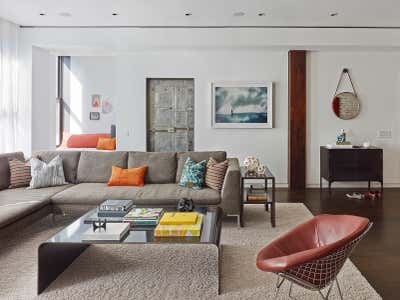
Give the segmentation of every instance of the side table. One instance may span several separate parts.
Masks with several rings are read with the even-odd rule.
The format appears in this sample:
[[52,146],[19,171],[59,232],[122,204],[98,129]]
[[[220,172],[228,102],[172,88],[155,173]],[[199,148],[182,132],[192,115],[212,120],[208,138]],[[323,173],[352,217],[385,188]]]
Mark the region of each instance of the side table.
[[[270,210],[271,225],[274,227],[276,226],[276,219],[275,182],[275,177],[266,166],[265,169],[265,173],[260,175],[261,174],[248,173],[245,168],[246,167],[241,167],[241,226],[243,226],[243,211],[244,205],[259,204],[264,204],[266,211]],[[245,186],[245,180],[254,180],[262,181],[263,185],[263,189],[267,196],[266,200],[255,200],[247,201],[247,194],[251,188]]]

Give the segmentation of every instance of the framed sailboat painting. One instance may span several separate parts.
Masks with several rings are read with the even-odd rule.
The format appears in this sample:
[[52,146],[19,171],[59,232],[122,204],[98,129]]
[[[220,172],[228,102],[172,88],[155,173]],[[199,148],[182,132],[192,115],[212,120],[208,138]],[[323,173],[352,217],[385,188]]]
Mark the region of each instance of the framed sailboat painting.
[[273,86],[272,82],[214,82],[212,85],[212,124],[213,128],[273,128]]

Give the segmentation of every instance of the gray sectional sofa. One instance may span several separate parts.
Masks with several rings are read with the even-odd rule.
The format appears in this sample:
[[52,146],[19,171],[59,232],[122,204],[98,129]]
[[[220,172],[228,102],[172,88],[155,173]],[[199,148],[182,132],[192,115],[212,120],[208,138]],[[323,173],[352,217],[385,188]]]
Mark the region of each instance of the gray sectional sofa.
[[[219,161],[226,160],[226,153],[222,151],[206,152],[191,152],[169,153],[114,151],[114,152],[80,151],[42,151],[32,154],[42,160],[48,162],[59,154],[63,159],[65,177],[68,185],[30,190],[25,188],[7,189],[0,190],[0,228],[4,227],[36,212],[45,208],[48,212],[79,215],[98,205],[106,199],[133,199],[136,204],[149,206],[176,205],[177,201],[183,197],[191,198],[198,205],[208,205],[221,207],[225,215],[236,215],[240,221],[241,204],[240,197],[240,172],[238,159],[229,159],[229,165],[221,192],[207,188],[196,190],[180,187],[176,184],[179,181],[184,163],[189,155],[193,160],[200,161],[212,157]],[[144,187],[120,186],[107,187],[106,183],[111,175],[111,169],[113,165],[126,168],[148,165],[148,170],[146,174]],[[13,157],[23,159],[23,152],[0,155],[0,173],[4,188],[9,175],[7,160]]]

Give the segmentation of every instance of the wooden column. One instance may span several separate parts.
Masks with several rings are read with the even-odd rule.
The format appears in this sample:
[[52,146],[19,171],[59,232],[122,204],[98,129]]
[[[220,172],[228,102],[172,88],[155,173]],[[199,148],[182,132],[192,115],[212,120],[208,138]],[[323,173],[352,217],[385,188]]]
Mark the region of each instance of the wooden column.
[[288,104],[289,102],[288,117],[289,121],[288,128],[288,185],[291,190],[305,189],[306,185],[306,51],[298,50],[292,50],[288,52]]

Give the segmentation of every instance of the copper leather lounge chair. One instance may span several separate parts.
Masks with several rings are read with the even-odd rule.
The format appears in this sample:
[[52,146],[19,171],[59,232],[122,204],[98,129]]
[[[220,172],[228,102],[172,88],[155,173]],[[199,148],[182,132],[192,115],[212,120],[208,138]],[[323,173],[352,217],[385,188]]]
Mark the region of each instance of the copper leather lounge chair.
[[[292,288],[294,283],[310,290],[318,291],[323,299],[328,299],[334,283],[336,282],[340,297],[343,299],[337,276],[345,262],[357,244],[362,239],[372,226],[372,223],[366,218],[348,215],[319,215],[304,223],[299,225],[282,236],[273,241],[258,253],[256,263],[258,268],[264,271],[276,273],[278,276],[276,286],[276,297],[282,284],[287,279],[290,283],[289,296],[291,297]],[[321,290],[329,286],[328,292],[324,295]]]

